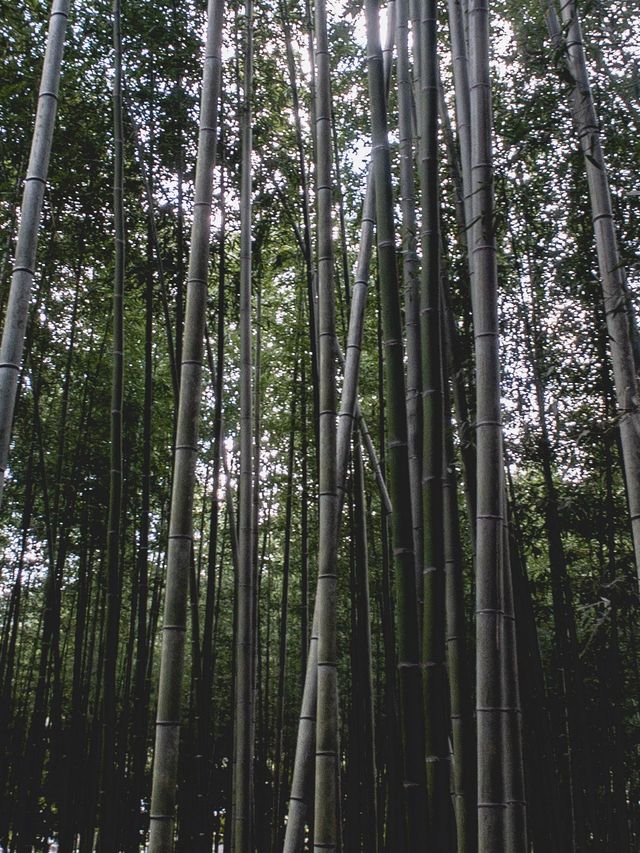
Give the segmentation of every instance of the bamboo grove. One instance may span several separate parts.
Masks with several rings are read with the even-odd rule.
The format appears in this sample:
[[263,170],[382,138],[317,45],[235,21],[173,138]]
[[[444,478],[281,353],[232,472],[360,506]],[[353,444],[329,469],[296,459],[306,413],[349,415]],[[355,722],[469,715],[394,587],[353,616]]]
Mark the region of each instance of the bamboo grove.
[[405,853],[628,853],[640,849],[640,684],[638,623],[640,560],[640,341],[637,316],[640,281],[640,7],[636,2],[545,0],[367,0],[363,3],[301,0],[116,0],[91,4],[22,0],[2,5],[3,72],[0,78],[0,472],[0,846],[8,853],[174,853]]

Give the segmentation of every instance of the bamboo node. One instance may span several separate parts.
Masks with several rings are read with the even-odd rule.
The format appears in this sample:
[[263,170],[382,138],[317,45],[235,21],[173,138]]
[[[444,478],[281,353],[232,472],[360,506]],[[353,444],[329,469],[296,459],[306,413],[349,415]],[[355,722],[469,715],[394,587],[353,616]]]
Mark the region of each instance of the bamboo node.
[[496,712],[501,713],[520,713],[520,709],[516,707],[512,706],[497,706],[495,707],[476,707],[476,713],[494,713]]

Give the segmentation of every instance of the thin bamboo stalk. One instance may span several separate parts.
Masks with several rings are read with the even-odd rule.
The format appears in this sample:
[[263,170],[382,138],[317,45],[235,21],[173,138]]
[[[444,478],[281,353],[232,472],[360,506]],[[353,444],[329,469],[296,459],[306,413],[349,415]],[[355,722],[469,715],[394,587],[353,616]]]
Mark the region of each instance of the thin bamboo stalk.
[[253,495],[254,446],[252,412],[252,329],[251,290],[252,257],[251,156],[252,147],[253,7],[252,0],[246,0],[244,9],[245,29],[245,58],[241,113],[241,142],[242,154],[240,200],[241,232],[240,259],[240,470],[239,493],[239,571],[237,584],[234,745],[232,818],[232,850],[236,853],[249,853],[252,843],[252,791],[253,734],[254,602],[254,560],[256,547],[254,526]]
[[122,111],[122,53],[120,0],[114,0],[112,8],[114,57],[114,75],[112,96],[114,137],[113,194],[115,252],[113,291],[113,318],[109,504],[106,551],[107,573],[107,619],[104,663],[102,751],[99,837],[101,852],[115,853],[118,846],[118,822],[115,818],[117,790],[116,728],[117,722],[116,693],[116,678],[121,600],[120,581],[120,540],[123,499],[123,473],[122,420],[124,369],[124,290],[125,268],[124,175],[124,153]]
[[337,396],[335,369],[336,349],[332,230],[332,161],[330,71],[326,5],[325,0],[317,0],[315,5],[316,121],[316,176],[317,222],[319,368],[319,539],[317,609],[318,644],[317,649],[317,693],[314,819],[314,849],[316,853],[337,851],[339,842],[338,812],[339,808],[339,733],[337,667],[337,502],[336,414]]

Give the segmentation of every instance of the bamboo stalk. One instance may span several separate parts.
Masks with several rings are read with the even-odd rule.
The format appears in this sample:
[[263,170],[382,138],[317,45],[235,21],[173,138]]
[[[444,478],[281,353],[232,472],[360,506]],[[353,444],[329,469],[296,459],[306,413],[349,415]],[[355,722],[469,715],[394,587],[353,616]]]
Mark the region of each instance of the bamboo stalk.
[[221,43],[225,0],[209,0],[202,89],[194,208],[186,303],[185,329],[179,398],[178,422],[172,494],[164,620],[150,819],[149,853],[171,853],[173,846],[180,724],[189,565],[192,543],[192,517],[201,393],[201,382],[206,305],[212,199],[212,179],[217,139],[218,101],[221,71]]
[[69,8],[69,0],[53,0],[52,5],[30,153],[22,200],[20,222],[7,308],[0,349],[0,505],[2,499],[19,375],[21,366],[30,305],[31,292],[35,274],[38,234],[46,183],[57,108],[62,60]]
[[372,143],[372,164],[375,184],[378,261],[380,283],[381,313],[385,352],[385,391],[387,402],[388,455],[393,512],[391,518],[395,568],[400,694],[405,806],[409,845],[411,849],[423,849],[426,842],[425,800],[424,721],[421,692],[422,680],[420,667],[414,553],[410,495],[407,490],[409,479],[406,398],[404,373],[402,329],[396,261],[390,158],[388,141],[384,74],[379,31],[379,9],[377,0],[366,0],[368,72]]
[[332,230],[332,161],[330,72],[326,5],[325,0],[317,0],[315,5],[316,121],[316,169],[318,293],[319,373],[319,535],[317,610],[317,628],[318,632],[315,797],[314,802],[314,851],[337,851],[339,842],[339,743],[337,657],[337,478],[336,437],[337,392],[335,370],[336,348]]
[[239,570],[237,588],[236,633],[236,659],[232,820],[233,824],[232,847],[233,853],[249,853],[252,845],[253,821],[252,791],[253,736],[254,600],[254,560],[256,547],[254,525],[253,495],[254,455],[252,388],[252,313],[251,309],[252,239],[252,215],[251,196],[252,180],[251,157],[252,148],[253,8],[252,0],[245,0],[245,59],[241,114],[241,148],[242,152],[240,202],[241,232],[240,259],[240,423]]

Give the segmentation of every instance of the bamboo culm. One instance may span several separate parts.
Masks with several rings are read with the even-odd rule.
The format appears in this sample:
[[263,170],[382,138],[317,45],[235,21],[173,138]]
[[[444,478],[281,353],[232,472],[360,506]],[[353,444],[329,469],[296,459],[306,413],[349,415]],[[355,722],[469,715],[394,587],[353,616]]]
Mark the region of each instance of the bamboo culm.
[[581,27],[576,4],[573,0],[561,3],[561,21],[566,37],[562,38],[554,9],[548,4],[547,22],[554,44],[565,52],[567,66],[573,82],[572,105],[574,121],[584,159],[599,268],[616,394],[620,435],[636,567],[640,584],[640,390],[636,372],[632,336],[631,307],[626,285],[624,268],[619,251],[613,217],[611,194],[601,141],[600,126],[596,112],[587,68]]
[[242,155],[240,208],[241,212],[240,321],[240,442],[239,555],[236,620],[234,752],[232,818],[233,824],[232,847],[234,853],[249,853],[252,843],[252,822],[253,690],[254,644],[254,561],[257,557],[254,524],[253,493],[253,459],[254,453],[252,413],[252,376],[251,281],[252,263],[251,240],[251,194],[252,108],[253,44],[252,40],[253,6],[251,0],[245,2],[245,60],[241,114],[241,133]]
[[409,477],[406,400],[403,355],[403,345],[393,218],[393,205],[382,55],[379,31],[379,8],[377,0],[367,0],[366,8],[369,97],[373,151],[372,160],[376,200],[377,242],[380,285],[382,329],[384,339],[386,411],[391,500],[393,507],[391,518],[393,548],[395,563],[400,696],[405,804],[405,815],[411,849],[424,849],[426,842],[425,798],[424,722],[419,655],[415,569],[410,495],[406,487]]
[[112,12],[113,25],[114,65],[113,93],[114,161],[113,198],[115,250],[113,293],[113,320],[109,506],[106,553],[107,573],[107,623],[103,672],[104,684],[103,689],[102,752],[99,837],[100,853],[115,853],[118,846],[118,822],[115,818],[117,791],[116,727],[117,723],[116,686],[120,611],[120,540],[123,499],[123,475],[122,418],[124,371],[124,323],[125,231],[123,193],[124,171],[124,156],[122,109],[122,57],[120,0],[114,0]]
[[448,732],[445,624],[444,495],[443,491],[444,427],[443,363],[441,325],[441,283],[437,132],[438,124],[437,3],[433,0],[421,4],[420,38],[421,70],[421,89],[417,112],[420,137],[419,151],[422,219],[421,226],[422,263],[420,288],[421,384],[423,429],[422,468],[423,529],[422,584],[423,607],[422,618],[422,650],[426,753],[429,834],[438,850],[444,853],[453,849],[452,818],[449,791],[450,766]]
[[489,65],[489,12],[487,0],[469,0],[469,11],[472,204],[472,229],[469,250],[473,255],[474,285],[474,327],[477,380],[476,397],[477,477],[476,590],[476,693],[478,784],[478,853],[496,853],[505,849],[505,826],[506,812],[502,760],[501,662],[504,651],[504,635],[500,596],[503,549],[502,485],[503,477],[496,259],[493,214],[493,181],[491,135],[492,122]]
[[30,154],[24,186],[14,263],[0,351],[0,505],[2,498],[19,376],[21,367],[32,288],[35,272],[38,237],[56,115],[63,53],[69,10],[69,0],[53,0]]
[[336,437],[337,393],[335,372],[336,348],[332,231],[332,159],[330,73],[325,0],[317,0],[315,5],[316,121],[316,177],[317,223],[319,368],[319,531],[317,610],[317,691],[314,826],[314,850],[318,853],[335,853],[339,843],[339,767],[338,762],[339,746],[337,662],[337,480]]
[[163,633],[150,817],[149,853],[173,853],[176,796],[188,582],[193,530],[193,500],[200,408],[204,329],[205,324],[214,163],[217,138],[218,99],[220,86],[222,25],[224,18],[224,0],[209,0],[196,170],[194,207],[186,302],[185,325],[171,509]]

